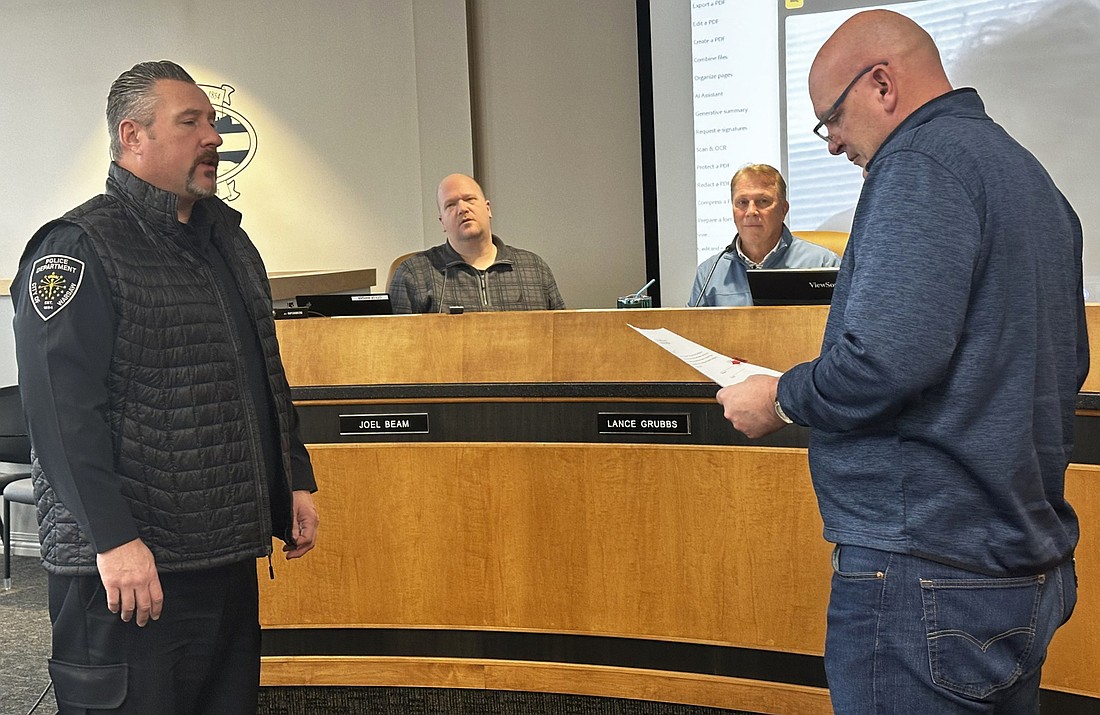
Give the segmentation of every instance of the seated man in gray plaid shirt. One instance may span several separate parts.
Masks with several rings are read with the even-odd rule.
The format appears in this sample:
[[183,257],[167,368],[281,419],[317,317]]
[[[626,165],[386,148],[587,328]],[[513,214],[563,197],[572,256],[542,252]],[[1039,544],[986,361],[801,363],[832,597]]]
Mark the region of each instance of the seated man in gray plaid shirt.
[[564,309],[565,305],[549,267],[543,259],[531,252],[506,245],[491,233],[491,209],[480,185],[468,175],[452,174],[443,179],[437,190],[440,220],[447,238],[447,242],[411,256],[398,266],[389,287],[394,313],[443,313],[453,306],[462,306],[465,311],[502,311]]

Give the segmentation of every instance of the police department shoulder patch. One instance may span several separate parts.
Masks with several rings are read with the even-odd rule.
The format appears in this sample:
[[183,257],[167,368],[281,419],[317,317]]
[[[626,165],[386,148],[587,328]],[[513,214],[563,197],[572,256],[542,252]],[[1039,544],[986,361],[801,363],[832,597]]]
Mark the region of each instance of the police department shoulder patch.
[[35,310],[45,322],[56,315],[74,299],[80,287],[85,265],[83,261],[69,256],[54,254],[41,257],[33,262],[29,284],[29,298]]

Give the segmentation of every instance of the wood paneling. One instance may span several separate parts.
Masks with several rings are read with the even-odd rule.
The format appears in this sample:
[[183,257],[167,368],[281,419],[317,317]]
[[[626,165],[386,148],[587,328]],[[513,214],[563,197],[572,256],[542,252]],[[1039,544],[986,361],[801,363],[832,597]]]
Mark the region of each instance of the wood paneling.
[[[829,579],[829,560],[802,450],[782,449],[600,445],[376,444],[312,446],[311,451],[322,484],[316,498],[323,517],[320,546],[304,560],[276,563],[277,580],[261,579],[261,617],[264,627],[426,627],[553,632],[650,638],[812,654],[822,654]],[[1067,494],[1084,523],[1076,561],[1082,589],[1073,619],[1057,633],[1044,673],[1044,687],[1098,697],[1100,693],[1100,581],[1100,533],[1089,526],[1100,522],[1100,467],[1074,465],[1067,474]],[[299,670],[302,684],[315,677]]]
[[265,657],[263,661],[261,685],[374,686],[443,687],[561,693],[602,697],[638,699],[784,715],[828,715],[832,712],[827,690],[823,689],[750,680],[652,670],[643,671],[609,667],[509,661],[365,657],[285,658]]
[[527,630],[668,639],[821,654],[830,563],[803,450],[787,449],[560,444],[443,444],[314,445],[311,450],[321,489],[315,496],[323,519],[321,544],[307,559],[277,565],[277,580],[263,579],[262,621],[265,626],[369,625]]
[[1076,568],[1079,585],[1078,602],[1072,618],[1055,634],[1043,672],[1043,687],[1100,698],[1100,466],[1071,465],[1066,478],[1066,497],[1077,512],[1081,525],[1081,536],[1076,553]]
[[[277,326],[289,381],[294,386],[321,385],[492,382],[692,382],[706,379],[629,328],[629,323],[642,328],[665,327],[719,352],[781,370],[818,356],[828,306],[794,306],[786,307],[568,311],[396,316],[278,321]],[[1087,305],[1093,366],[1083,391],[1100,392],[1100,305]]]
[[[294,386],[409,383],[650,381],[705,382],[705,378],[630,328],[628,324],[645,328],[666,327],[715,350],[782,370],[818,354],[827,308],[812,306],[793,308],[725,308],[483,313],[278,321],[278,330],[288,377]],[[338,345],[338,350],[320,348]]]
[[[322,519],[319,547],[304,560],[276,563],[277,580],[261,579],[261,620],[266,628],[431,628],[614,636],[814,655],[823,653],[830,561],[803,450],[786,448],[547,443],[375,443],[310,445],[321,489],[316,496]],[[816,356],[827,310],[814,307],[537,312],[280,321],[279,332],[291,385],[513,382],[706,382],[702,377],[627,327],[666,327],[716,350],[780,369]],[[653,699],[768,712],[828,713],[827,693],[811,688],[651,670],[473,659],[265,657],[263,676],[266,684],[360,684],[511,688]],[[1067,495],[1082,520],[1082,536],[1077,558],[1081,589],[1075,616],[1057,633],[1044,673],[1044,687],[1100,698],[1100,467],[1074,465],[1067,475]],[[1088,306],[1094,367],[1100,362],[1100,305]],[[1084,390],[1100,392],[1100,369],[1094,369]]]

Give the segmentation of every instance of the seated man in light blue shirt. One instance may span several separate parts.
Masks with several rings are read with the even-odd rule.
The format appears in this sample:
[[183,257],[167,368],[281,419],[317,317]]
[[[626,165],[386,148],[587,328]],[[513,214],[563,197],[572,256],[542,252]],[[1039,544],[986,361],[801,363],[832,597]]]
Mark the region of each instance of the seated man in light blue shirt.
[[733,242],[720,253],[706,260],[698,268],[688,306],[749,306],[753,304],[746,273],[751,269],[813,268],[839,266],[840,258],[828,249],[794,237],[783,223],[789,209],[786,184],[778,170],[767,164],[750,164],[739,169],[730,181],[734,221],[738,232]]

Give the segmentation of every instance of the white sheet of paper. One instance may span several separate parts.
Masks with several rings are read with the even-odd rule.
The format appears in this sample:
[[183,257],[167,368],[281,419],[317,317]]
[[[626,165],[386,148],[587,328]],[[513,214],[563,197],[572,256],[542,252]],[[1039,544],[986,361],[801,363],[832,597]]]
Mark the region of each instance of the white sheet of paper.
[[742,361],[738,359],[723,355],[691,341],[665,328],[643,329],[630,325],[634,329],[722,387],[740,383],[752,375],[768,375],[778,377],[783,373],[771,369]]

